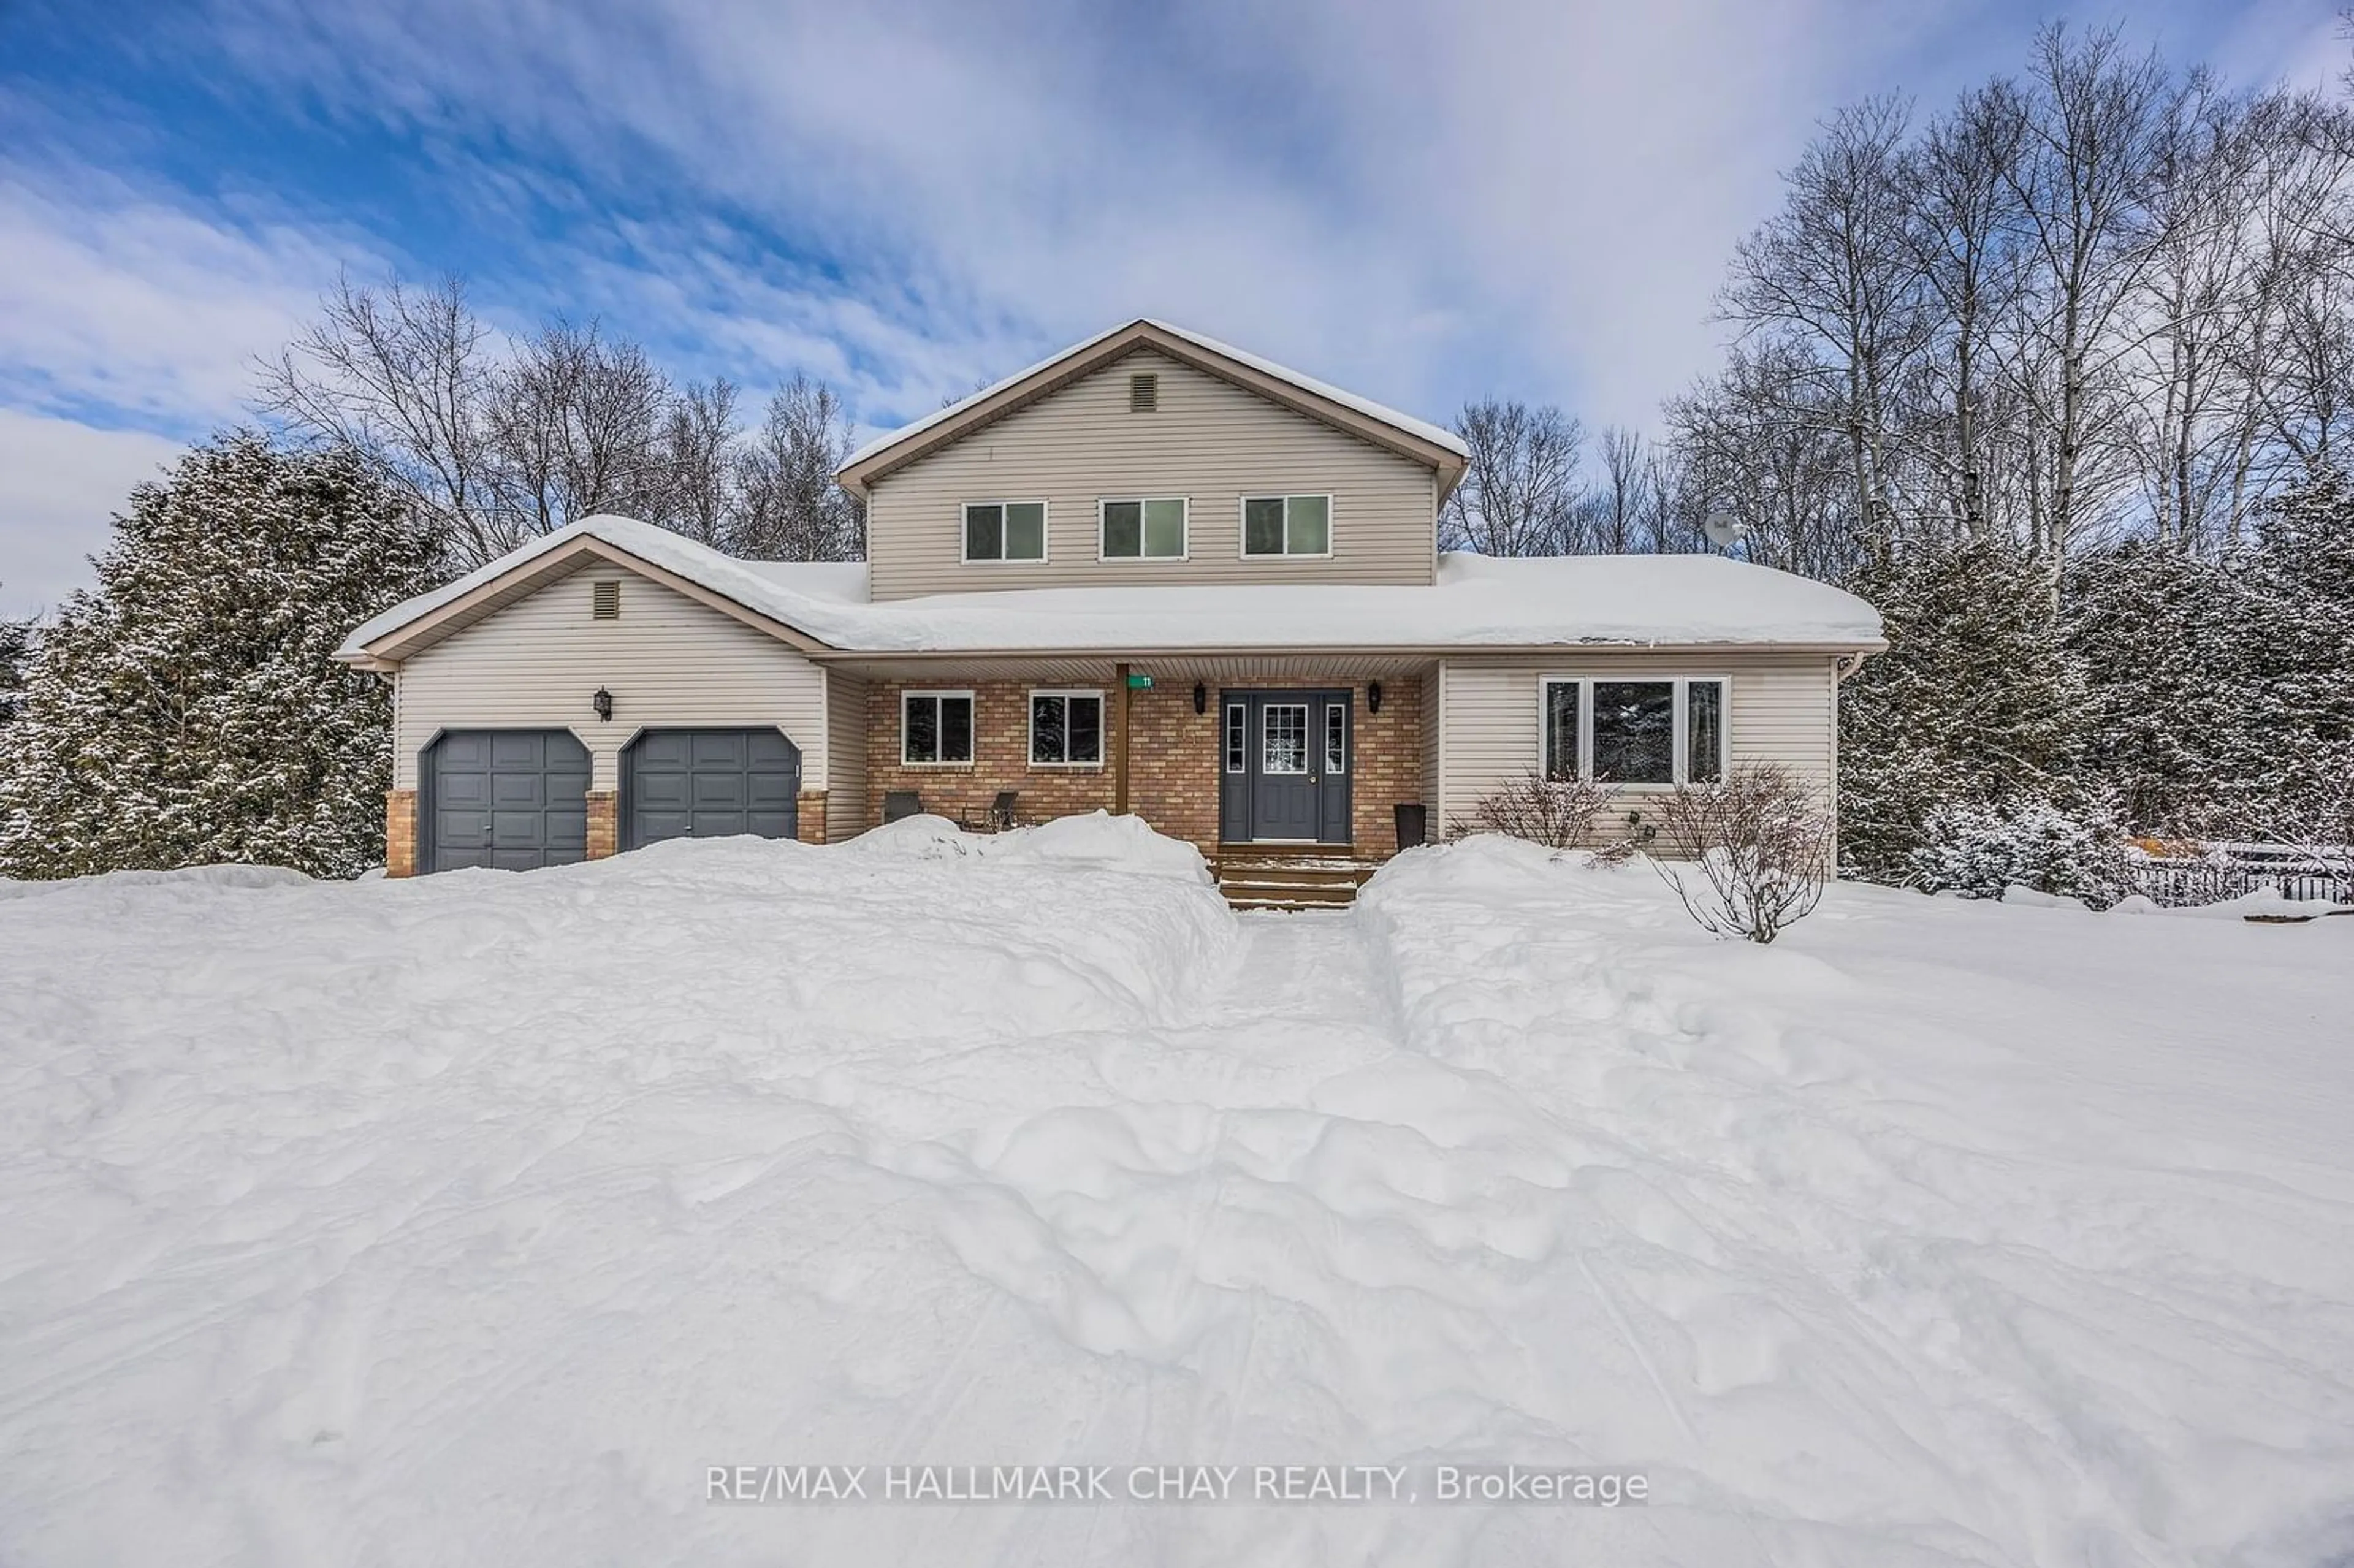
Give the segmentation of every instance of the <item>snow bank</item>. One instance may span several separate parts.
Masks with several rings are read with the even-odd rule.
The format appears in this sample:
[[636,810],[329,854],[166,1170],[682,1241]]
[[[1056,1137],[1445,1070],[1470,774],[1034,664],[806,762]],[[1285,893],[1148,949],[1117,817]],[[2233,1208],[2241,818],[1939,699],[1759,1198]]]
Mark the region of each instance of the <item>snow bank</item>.
[[[1346,1563],[2306,1564],[2344,1555],[2354,1509],[2354,1073],[2338,1024],[2354,998],[2343,928],[2114,918],[1846,887],[1772,949],[1704,938],[1642,865],[1604,870],[1498,838],[1405,854],[1373,880],[1357,916],[1235,918],[1179,853],[1103,820],[981,839],[932,819],[829,849],[742,841],[678,843],[556,873],[261,887],[96,879],[0,906],[0,1562],[500,1563]],[[1407,1465],[1489,1461],[1640,1470],[1646,1509],[1401,1504],[713,1506],[703,1499],[712,1465]]]
[[283,867],[235,864],[219,864],[164,871],[124,871],[76,879],[25,881],[0,878],[0,899],[36,897],[68,893],[83,897],[132,887],[170,889],[198,896],[218,889],[269,889],[311,885],[313,880],[304,874]]
[[1161,836],[1134,816],[1114,816],[1100,809],[1003,832],[969,833],[943,816],[918,814],[860,835],[843,846],[845,854],[924,860],[987,858],[1001,865],[1059,866],[1169,877],[1207,885],[1215,884],[1206,862],[1193,844]]
[[2306,931],[2111,919],[2064,899],[2041,906],[1944,900],[1846,884],[1773,948],[1702,937],[1640,864],[1606,869],[1496,837],[1400,858],[1365,890],[1409,1044],[1448,1069],[1510,1088],[1526,1114],[1462,1126],[1453,1179],[1543,1192],[1520,1239],[1547,1317],[1515,1328],[1535,1368],[1496,1457],[1543,1440],[1571,1453],[1646,1455],[1657,1493],[1690,1506],[1652,1511],[1640,1549],[1606,1552],[1615,1562],[2305,1563],[2339,1559],[2354,1541],[2354,1168],[2343,1130],[2354,1110],[2354,1067],[2342,1024],[2354,988],[2345,939]]

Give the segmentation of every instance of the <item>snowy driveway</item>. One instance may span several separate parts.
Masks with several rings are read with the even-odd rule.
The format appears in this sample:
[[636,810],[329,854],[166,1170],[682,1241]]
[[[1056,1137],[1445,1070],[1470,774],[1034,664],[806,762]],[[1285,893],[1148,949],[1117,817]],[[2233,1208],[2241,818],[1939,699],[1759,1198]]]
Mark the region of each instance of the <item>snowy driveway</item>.
[[[989,1563],[2310,1563],[2354,1551],[2354,920],[2304,927],[1961,905],[1852,888],[1774,950],[1705,942],[1643,871],[1594,872],[1490,841],[1402,862],[1349,917],[1235,917],[1162,847],[1084,830],[991,853],[907,833],[832,850],[685,843],[567,872],[336,887],[247,872],[0,891],[0,1562]],[[1643,1509],[1366,1503],[740,1506],[704,1500],[708,1466],[1319,1464],[1543,1464],[1644,1472],[1655,1500]]]

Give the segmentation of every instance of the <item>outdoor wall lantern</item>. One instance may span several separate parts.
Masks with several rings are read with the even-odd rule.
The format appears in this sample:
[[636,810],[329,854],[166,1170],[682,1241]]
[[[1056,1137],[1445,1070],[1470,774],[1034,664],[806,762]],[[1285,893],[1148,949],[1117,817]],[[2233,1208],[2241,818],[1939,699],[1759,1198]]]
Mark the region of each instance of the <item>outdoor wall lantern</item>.
[[1368,707],[1371,713],[1378,714],[1382,705],[1382,685],[1377,680],[1369,683],[1367,690]]
[[1205,684],[1197,681],[1193,690],[1193,705],[1197,715],[1206,713],[1207,694]]
[[613,698],[610,691],[600,686],[592,696],[592,708],[600,720],[610,721],[613,711]]

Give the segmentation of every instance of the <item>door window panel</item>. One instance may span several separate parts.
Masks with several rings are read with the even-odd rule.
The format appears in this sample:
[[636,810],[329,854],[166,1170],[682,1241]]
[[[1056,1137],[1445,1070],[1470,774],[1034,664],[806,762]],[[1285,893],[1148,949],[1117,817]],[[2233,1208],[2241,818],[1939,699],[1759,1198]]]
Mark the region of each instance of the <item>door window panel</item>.
[[1262,707],[1262,772],[1268,775],[1301,775],[1307,772],[1309,737],[1307,705],[1301,704],[1270,704]]

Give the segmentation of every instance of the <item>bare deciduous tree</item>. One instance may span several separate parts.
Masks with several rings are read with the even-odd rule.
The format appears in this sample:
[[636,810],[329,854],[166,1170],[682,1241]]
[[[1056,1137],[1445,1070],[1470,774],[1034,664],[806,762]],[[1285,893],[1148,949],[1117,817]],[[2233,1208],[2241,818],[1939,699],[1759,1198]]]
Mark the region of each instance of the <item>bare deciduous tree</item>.
[[1490,400],[1467,405],[1456,427],[1470,451],[1465,477],[1448,500],[1441,520],[1441,546],[1501,556],[1564,554],[1576,546],[1575,513],[1580,493],[1578,472],[1583,440],[1581,425],[1554,407]]
[[410,289],[395,280],[380,292],[355,287],[345,276],[323,302],[321,317],[261,373],[260,406],[301,432],[360,451],[444,540],[459,566],[480,564],[511,547],[485,418],[495,374],[495,346],[490,328],[472,313],[462,282],[451,276],[430,287]]
[[361,452],[436,532],[452,569],[478,567],[534,537],[600,512],[622,513],[659,524],[719,549],[782,558],[854,558],[864,539],[860,508],[832,480],[850,444],[850,422],[836,393],[799,375],[777,397],[758,435],[748,444],[737,420],[737,390],[725,380],[677,387],[638,344],[608,335],[599,323],[554,319],[516,341],[503,338],[473,313],[461,283],[452,279],[419,290],[393,281],[378,291],[341,281],[314,324],[262,373],[261,404],[296,432]]
[[863,506],[836,482],[833,476],[853,448],[851,428],[840,399],[830,388],[798,376],[771,400],[764,422],[737,464],[741,501],[729,547],[736,553],[756,558],[835,560],[857,558],[864,549]]

